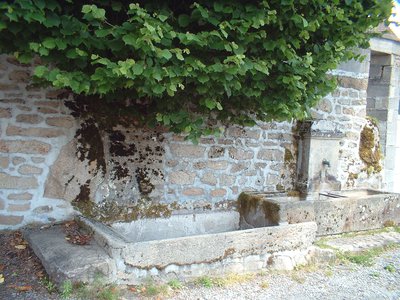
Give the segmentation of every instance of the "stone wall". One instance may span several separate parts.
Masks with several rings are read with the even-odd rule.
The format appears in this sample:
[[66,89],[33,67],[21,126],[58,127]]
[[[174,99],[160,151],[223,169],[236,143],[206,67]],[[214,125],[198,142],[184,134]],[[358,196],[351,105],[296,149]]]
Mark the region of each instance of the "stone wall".
[[[252,128],[229,127],[221,137],[203,137],[196,145],[185,140],[183,136],[167,133],[160,129],[138,129],[123,118],[115,107],[104,107],[101,102],[95,101],[91,111],[89,104],[63,97],[63,93],[31,88],[29,81],[31,67],[20,65],[10,58],[1,55],[0,69],[0,228],[14,228],[34,222],[48,222],[65,219],[73,212],[71,203],[85,213],[106,221],[119,220],[130,220],[140,217],[155,217],[170,214],[177,210],[193,211],[213,209],[226,209],[233,205],[240,192],[251,190],[267,192],[292,191],[297,188],[297,162],[300,126],[297,122],[261,123]],[[337,150],[338,164],[333,173],[343,188],[365,186],[380,187],[381,176],[363,172],[364,164],[359,158],[360,132],[366,122],[366,92],[368,81],[368,60],[362,64],[355,64],[358,69],[354,72],[346,71],[346,66],[331,73],[339,78],[339,88],[325,98],[313,112],[314,121],[312,127],[314,131],[335,131],[344,133]],[[113,122],[109,122],[109,116],[115,113]]]
[[67,217],[71,212],[71,205],[67,202],[43,197],[44,184],[50,167],[57,157],[61,147],[74,135],[75,127],[75,120],[71,117],[62,100],[57,98],[63,95],[58,92],[33,88],[30,85],[31,66],[19,64],[15,59],[1,55],[0,60],[0,228],[15,227],[34,222],[50,222]]
[[[383,180],[381,172],[372,172],[368,171],[368,165],[360,159],[360,133],[365,126],[371,126],[371,122],[366,119],[367,92],[368,84],[370,57],[369,51],[362,51],[366,57],[362,63],[351,61],[341,65],[338,69],[331,72],[338,79],[338,88],[331,94],[327,96],[321,101],[312,114],[315,121],[312,128],[315,131],[328,131],[339,132],[344,135],[339,142],[339,146],[337,150],[338,160],[337,168],[333,172],[341,183],[341,189],[362,188],[372,188],[381,189]],[[379,133],[375,130],[377,136]]]

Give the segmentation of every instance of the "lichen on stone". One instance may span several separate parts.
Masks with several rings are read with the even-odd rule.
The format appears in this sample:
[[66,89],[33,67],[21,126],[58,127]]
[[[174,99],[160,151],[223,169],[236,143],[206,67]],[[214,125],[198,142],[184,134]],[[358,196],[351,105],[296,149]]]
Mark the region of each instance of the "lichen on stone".
[[179,204],[175,202],[167,204],[168,203],[153,203],[144,198],[131,205],[120,205],[115,201],[105,201],[100,203],[96,203],[92,201],[72,201],[73,206],[85,216],[95,220],[110,224],[116,222],[129,222],[145,218],[167,218],[171,216],[173,211],[179,210],[180,208]]
[[382,155],[381,153],[377,126],[369,119],[367,123],[364,127],[361,132],[360,136],[359,155],[361,159],[366,165],[363,171],[366,171],[368,175],[369,175],[381,172],[382,168],[381,163]]
[[265,218],[266,223],[269,222],[273,225],[278,225],[280,220],[280,215],[279,213],[280,209],[279,205],[268,201],[264,201],[262,197],[244,192],[239,195],[238,202],[238,210],[240,214],[241,218],[245,218],[256,211],[260,209],[263,211]]

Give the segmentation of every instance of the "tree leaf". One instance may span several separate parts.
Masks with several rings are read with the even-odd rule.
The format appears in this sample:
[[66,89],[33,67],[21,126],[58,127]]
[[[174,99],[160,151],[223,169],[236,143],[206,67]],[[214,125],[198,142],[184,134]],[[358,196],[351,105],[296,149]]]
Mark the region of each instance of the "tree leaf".
[[171,52],[167,49],[163,49],[161,52],[161,56],[168,60],[172,57],[172,56]]
[[48,72],[48,68],[45,66],[37,66],[34,71],[34,75],[40,78],[46,73]]
[[134,75],[141,75],[143,72],[143,66],[141,64],[137,63],[133,65],[132,70],[132,71]]
[[185,14],[181,14],[180,16],[179,14],[178,20],[178,24],[182,27],[187,27],[190,23],[190,18],[189,16]]
[[54,49],[56,46],[55,40],[52,38],[46,38],[42,43],[44,47],[48,48],[49,49]]

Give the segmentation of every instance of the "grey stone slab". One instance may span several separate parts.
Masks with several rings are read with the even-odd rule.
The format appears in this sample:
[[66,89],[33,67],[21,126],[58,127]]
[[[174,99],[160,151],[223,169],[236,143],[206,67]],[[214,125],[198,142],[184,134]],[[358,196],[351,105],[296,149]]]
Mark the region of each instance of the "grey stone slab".
[[[371,190],[353,190],[329,193],[313,193],[304,200],[298,197],[278,197],[257,195],[259,202],[254,201],[254,210],[263,210],[265,207],[265,202],[275,206],[279,206],[278,212],[279,216],[269,213],[265,214],[265,218],[273,218],[278,219],[282,222],[294,223],[309,222],[316,222],[318,226],[317,235],[318,236],[383,228],[386,221],[400,223],[400,194]],[[248,218],[247,221],[249,223],[252,218]]]
[[395,244],[400,244],[400,233],[396,232],[381,232],[383,233],[359,235],[352,237],[342,237],[332,238],[327,241],[326,244],[331,247],[341,251],[348,251],[355,252],[362,251],[373,248],[377,248],[388,245]]
[[60,226],[55,226],[50,228],[42,230],[25,230],[24,235],[29,244],[42,263],[51,280],[60,286],[67,280],[74,282],[92,282],[96,276],[101,276],[106,282],[113,281],[116,272],[115,263],[93,240],[87,245],[73,245],[65,240],[65,234]]
[[[234,231],[223,233],[210,234],[163,240],[128,244],[128,247],[123,250],[122,256],[126,263],[131,266],[149,269],[154,267],[158,269],[162,269],[172,264],[181,266],[195,264],[209,264],[213,262],[221,261],[227,258],[239,258],[251,255],[259,255],[269,253],[303,249],[307,249],[314,242],[317,225],[313,222],[275,226],[245,230]],[[166,251],[166,249],[173,249],[173,251]]]

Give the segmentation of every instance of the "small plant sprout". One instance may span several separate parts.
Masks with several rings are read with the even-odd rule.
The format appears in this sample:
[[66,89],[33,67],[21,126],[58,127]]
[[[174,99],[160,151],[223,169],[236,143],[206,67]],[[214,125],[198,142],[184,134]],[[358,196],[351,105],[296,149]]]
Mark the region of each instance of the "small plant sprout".
[[386,266],[385,265],[384,269],[389,272],[392,273],[396,272],[396,268],[391,264],[390,264]]

